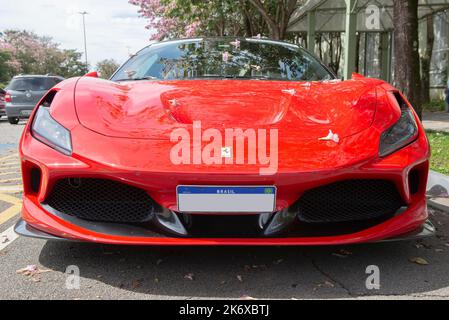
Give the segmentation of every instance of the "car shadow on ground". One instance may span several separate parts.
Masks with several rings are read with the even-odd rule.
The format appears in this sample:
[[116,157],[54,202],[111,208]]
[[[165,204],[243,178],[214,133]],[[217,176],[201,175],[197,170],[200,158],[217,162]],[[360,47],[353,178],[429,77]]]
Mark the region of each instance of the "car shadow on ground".
[[[441,213],[434,213],[433,220],[439,230],[437,237],[421,241],[372,244],[341,247],[270,247],[266,248],[250,247],[130,247],[58,242],[47,242],[40,254],[40,262],[43,266],[63,273],[70,264],[80,267],[81,277],[95,280],[123,290],[160,296],[208,298],[239,298],[244,297],[281,299],[304,298],[344,298],[375,295],[411,295],[420,296],[431,293],[436,297],[443,294],[437,290],[449,287],[449,246],[449,217]],[[369,291],[366,287],[366,268],[372,264],[380,268],[380,290]]]

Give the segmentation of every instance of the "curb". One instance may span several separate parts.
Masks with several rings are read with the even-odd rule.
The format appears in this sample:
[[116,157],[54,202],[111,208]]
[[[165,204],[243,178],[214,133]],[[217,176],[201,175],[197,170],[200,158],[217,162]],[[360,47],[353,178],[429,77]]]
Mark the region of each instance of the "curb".
[[449,213],[449,177],[439,173],[432,171],[430,171],[428,182],[427,192],[428,198],[428,204],[433,208]]

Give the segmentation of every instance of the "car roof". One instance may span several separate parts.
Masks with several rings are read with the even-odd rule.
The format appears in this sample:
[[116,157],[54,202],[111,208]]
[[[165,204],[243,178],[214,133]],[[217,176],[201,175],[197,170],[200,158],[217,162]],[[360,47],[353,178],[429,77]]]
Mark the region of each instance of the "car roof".
[[55,75],[51,75],[47,74],[49,75],[18,75],[13,77],[13,79],[26,78],[56,78],[61,79],[63,80],[64,78],[60,76]]
[[277,45],[288,46],[298,48],[300,48],[300,46],[296,44],[289,42],[267,38],[261,37],[262,38],[256,37],[240,37],[225,36],[221,37],[205,37],[183,38],[179,38],[171,39],[160,41],[155,41],[141,50],[141,51],[152,46],[161,44],[161,45],[165,44],[180,43],[189,42],[212,41],[233,41],[231,40],[247,41],[264,43]]
[[169,39],[161,41],[156,41],[152,44],[161,43],[177,42],[188,41],[204,41],[211,40],[209,41],[231,40],[235,40],[237,39],[241,41],[254,41],[256,40],[262,42],[275,43],[287,45],[290,45],[299,46],[290,42],[263,37],[245,37],[237,36],[239,37],[227,36],[218,37],[220,36],[211,37],[209,36],[210,37],[203,37],[183,38],[179,38]]

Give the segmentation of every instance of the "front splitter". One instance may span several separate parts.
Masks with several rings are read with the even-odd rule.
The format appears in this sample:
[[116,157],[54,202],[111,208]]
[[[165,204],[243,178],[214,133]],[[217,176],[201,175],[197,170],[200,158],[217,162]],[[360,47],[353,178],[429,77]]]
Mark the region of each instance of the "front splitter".
[[[16,224],[14,229],[16,233],[22,236],[27,237],[41,239],[46,240],[63,241],[67,241],[80,242],[82,241],[75,241],[71,239],[67,239],[59,237],[46,233],[35,228],[27,223],[21,218]],[[417,240],[434,236],[436,233],[436,228],[430,220],[427,220],[423,226],[414,231],[398,237],[372,242],[371,243],[391,242],[408,241]]]

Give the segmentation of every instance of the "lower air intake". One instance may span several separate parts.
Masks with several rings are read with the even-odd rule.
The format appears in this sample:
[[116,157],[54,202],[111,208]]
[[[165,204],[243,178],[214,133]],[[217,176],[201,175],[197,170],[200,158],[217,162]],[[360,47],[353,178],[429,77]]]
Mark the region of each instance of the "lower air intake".
[[304,222],[311,223],[323,223],[354,222],[375,219],[395,214],[404,204],[398,191],[392,182],[380,180],[350,180],[336,183],[307,191],[302,197],[297,204],[299,211],[299,219]]
[[57,182],[45,203],[57,211],[66,214],[82,219],[99,222],[130,223],[140,223],[148,221],[152,218],[155,206],[154,202],[144,190],[114,181],[97,179],[64,179]]

